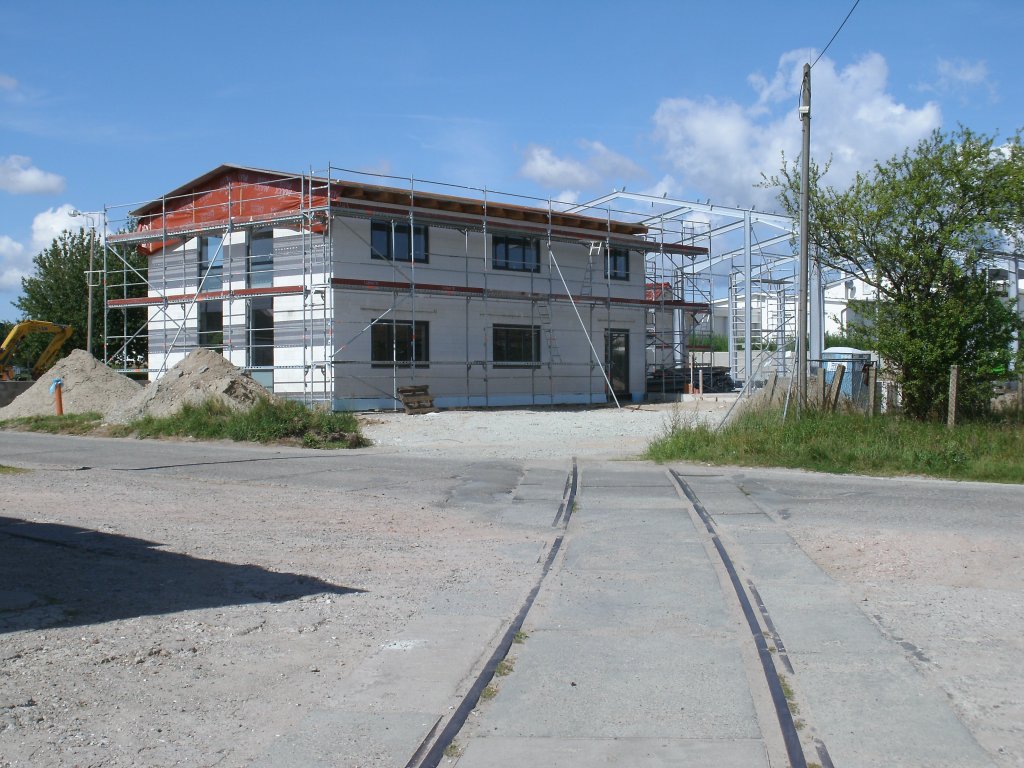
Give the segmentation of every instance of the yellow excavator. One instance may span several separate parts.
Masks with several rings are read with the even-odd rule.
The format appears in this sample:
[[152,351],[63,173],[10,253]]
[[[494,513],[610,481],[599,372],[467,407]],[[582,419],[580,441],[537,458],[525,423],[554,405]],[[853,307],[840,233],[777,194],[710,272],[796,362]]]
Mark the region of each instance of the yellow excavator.
[[51,334],[53,338],[31,368],[31,376],[33,380],[38,379],[55,361],[64,343],[70,338],[75,330],[70,326],[35,320],[28,320],[17,323],[0,345],[0,381],[9,381],[14,379],[14,369],[10,363],[15,353],[27,336],[37,333]]

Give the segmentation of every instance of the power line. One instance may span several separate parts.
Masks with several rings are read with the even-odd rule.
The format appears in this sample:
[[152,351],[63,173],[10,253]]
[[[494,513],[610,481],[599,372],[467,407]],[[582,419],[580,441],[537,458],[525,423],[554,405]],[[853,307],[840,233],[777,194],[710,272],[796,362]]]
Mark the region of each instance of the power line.
[[825,53],[836,38],[858,5],[861,0],[855,0],[850,10],[831,38],[828,43],[811,65],[812,68]]

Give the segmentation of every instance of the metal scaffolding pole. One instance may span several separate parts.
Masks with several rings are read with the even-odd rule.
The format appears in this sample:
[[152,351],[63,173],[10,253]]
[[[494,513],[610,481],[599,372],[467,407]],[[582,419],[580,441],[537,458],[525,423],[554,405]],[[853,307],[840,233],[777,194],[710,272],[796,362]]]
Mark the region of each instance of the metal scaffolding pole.
[[752,320],[752,311],[753,293],[752,278],[753,272],[751,246],[751,226],[750,211],[744,213],[743,241],[744,271],[744,383],[749,382],[753,367],[751,326]]

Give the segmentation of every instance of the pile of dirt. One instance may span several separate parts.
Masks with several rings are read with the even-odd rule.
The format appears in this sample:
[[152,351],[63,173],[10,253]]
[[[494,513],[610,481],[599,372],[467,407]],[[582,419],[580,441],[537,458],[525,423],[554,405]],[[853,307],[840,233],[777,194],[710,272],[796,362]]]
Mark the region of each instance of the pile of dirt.
[[0,409],[0,420],[54,414],[54,395],[49,391],[54,378],[62,378],[62,396],[64,412],[70,414],[98,412],[106,417],[139,394],[142,389],[141,385],[104,365],[84,350],[74,350],[66,357],[59,361],[39,380],[7,406]]
[[201,348],[193,351],[161,377],[108,415],[108,420],[113,423],[127,423],[144,416],[165,417],[176,413],[186,404],[197,404],[211,398],[218,399],[234,410],[248,410],[260,399],[272,396],[267,390],[217,352],[209,349]]

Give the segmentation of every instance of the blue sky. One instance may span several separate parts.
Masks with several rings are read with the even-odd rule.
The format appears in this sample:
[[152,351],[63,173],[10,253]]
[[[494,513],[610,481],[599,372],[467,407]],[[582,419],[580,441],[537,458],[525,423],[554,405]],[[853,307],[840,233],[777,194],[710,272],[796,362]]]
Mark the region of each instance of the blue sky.
[[[64,227],[81,225],[66,213],[152,199],[224,162],[295,171],[341,166],[567,200],[588,200],[618,187],[741,206],[773,207],[769,193],[755,188],[762,172],[775,172],[782,149],[795,156],[801,129],[796,115],[798,76],[804,61],[824,48],[853,0],[775,3],[635,2],[235,3],[200,3],[5,3],[0,10],[0,320],[17,318],[13,302],[34,255]],[[1020,35],[1024,28],[1024,4],[1016,0],[949,1],[863,0],[813,73],[813,156],[832,159],[835,184],[940,128],[951,130],[959,124],[1004,138],[1023,125]]]

